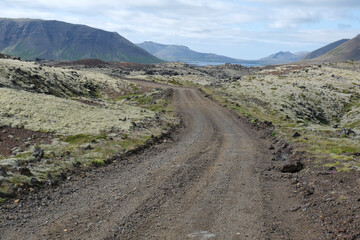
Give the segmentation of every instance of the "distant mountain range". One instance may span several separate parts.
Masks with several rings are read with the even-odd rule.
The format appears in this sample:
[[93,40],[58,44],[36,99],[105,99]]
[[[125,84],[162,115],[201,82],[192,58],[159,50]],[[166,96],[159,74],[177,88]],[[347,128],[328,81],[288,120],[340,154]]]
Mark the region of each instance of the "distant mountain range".
[[155,56],[163,60],[168,61],[179,61],[187,63],[205,62],[208,63],[227,63],[242,64],[259,65],[280,64],[285,63],[294,62],[300,59],[309,52],[300,52],[295,54],[288,52],[279,52],[258,60],[249,60],[237,59],[215,54],[209,53],[202,53],[194,51],[185,46],[177,45],[168,45],[147,41],[136,45],[144,49]]
[[212,64],[225,63],[230,63],[248,65],[261,65],[284,64],[298,61],[323,62],[331,62],[349,60],[360,60],[360,35],[352,39],[343,39],[327,45],[312,52],[302,52],[294,53],[282,51],[257,60],[251,60],[237,59],[211,53],[202,53],[194,51],[185,46],[177,45],[168,45],[151,42],[145,42],[135,45],[117,33],[93,28],[83,25],[72,24],[58,21],[52,21],[28,19],[12,19],[0,18],[0,53],[8,54],[13,56],[20,57],[26,60],[33,60],[37,58],[49,60],[64,60],[99,59],[103,61],[110,62],[159,63],[165,61],[178,61],[195,64],[202,63]]
[[31,60],[36,58],[52,60],[74,60],[94,58],[106,61],[118,61],[144,63],[158,63],[162,61],[140,48],[123,37],[116,33],[93,28],[83,25],[78,25],[57,21],[51,21],[28,19],[8,19],[0,18],[0,52],[2,53],[20,57],[26,60]]

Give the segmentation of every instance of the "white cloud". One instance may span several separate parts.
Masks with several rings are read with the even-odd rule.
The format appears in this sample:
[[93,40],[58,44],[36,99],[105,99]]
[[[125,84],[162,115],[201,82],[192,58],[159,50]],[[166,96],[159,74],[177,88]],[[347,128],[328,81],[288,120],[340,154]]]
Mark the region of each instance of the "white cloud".
[[360,1],[356,0],[246,0],[247,2],[256,3],[260,3],[267,4],[273,6],[278,6],[285,7],[292,6],[318,8],[335,8],[333,7],[349,8],[360,7]]
[[253,53],[261,55],[259,44],[270,47],[275,46],[269,51],[276,51],[279,45],[288,48],[283,50],[291,50],[294,45],[305,48],[340,39],[354,34],[359,27],[360,17],[354,10],[360,8],[360,0],[354,0],[242,0],[120,0],[109,0],[105,1],[91,0],[0,0],[0,16],[7,17],[25,17],[32,18],[53,19],[92,26],[110,31],[115,31],[132,41],[137,42],[151,40],[166,43],[173,43],[199,47],[200,49],[207,48],[206,52],[217,52],[217,50],[231,53],[235,57],[241,57],[242,47],[252,48]]

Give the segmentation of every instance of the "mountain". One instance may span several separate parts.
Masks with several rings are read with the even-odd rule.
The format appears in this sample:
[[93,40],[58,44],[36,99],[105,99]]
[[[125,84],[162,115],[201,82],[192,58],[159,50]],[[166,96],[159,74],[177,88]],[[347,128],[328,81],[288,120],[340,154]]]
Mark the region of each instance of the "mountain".
[[272,64],[280,64],[293,62],[297,61],[309,53],[307,52],[303,52],[293,53],[286,51],[288,52],[279,51],[281,52],[276,53],[264,58],[257,60],[259,62],[263,64],[261,65]]
[[51,21],[28,19],[8,19],[0,18],[0,52],[3,53],[20,57],[26,60],[30,60],[36,58],[52,60],[74,60],[96,58],[105,61],[117,61],[147,63],[157,63],[162,61],[140,48],[115,32],[109,32],[102,30],[93,28],[83,25],[71,24],[58,21]]
[[360,34],[354,38],[350,40],[347,41],[339,46],[328,52],[320,56],[313,59],[311,60],[317,61],[332,62],[336,62],[348,60],[356,60],[356,61],[360,60]]
[[179,45],[169,45],[161,44],[149,41],[147,41],[136,45],[144,49],[155,56],[161,59],[168,61],[178,61],[190,63],[193,62],[214,62],[237,63],[241,63],[245,60],[236,59],[228,57],[210,53],[202,53],[194,51],[185,46]]
[[161,59],[168,61],[178,61],[188,63],[196,63],[200,62],[211,63],[230,63],[250,65],[266,65],[287,63],[294,62],[298,60],[309,52],[301,52],[297,53],[283,52],[276,53],[264,58],[257,60],[250,60],[236,59],[220,55],[209,53],[202,53],[194,51],[185,46],[177,45],[166,45],[148,41],[142,43],[136,44],[140,47],[144,49],[155,56]]
[[329,44],[325,46],[311,52],[304,56],[301,60],[306,60],[313,59],[322,55],[332,50],[346,42],[350,40],[348,39],[343,39]]

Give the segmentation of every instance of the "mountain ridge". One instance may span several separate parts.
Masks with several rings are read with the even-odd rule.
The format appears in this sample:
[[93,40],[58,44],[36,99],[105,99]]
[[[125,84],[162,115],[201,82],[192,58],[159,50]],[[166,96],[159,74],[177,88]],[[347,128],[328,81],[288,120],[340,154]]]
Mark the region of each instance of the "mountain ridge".
[[332,62],[337,62],[349,60],[353,60],[357,61],[360,60],[360,34],[355,37],[347,41],[333,49],[324,54],[313,59],[311,60],[315,61]]
[[148,63],[158,63],[162,61],[139,47],[117,33],[94,28],[80,24],[74,24],[53,20],[30,19],[22,18],[18,19],[0,18],[0,52],[6,54],[13,55],[28,60],[38,58],[50,60],[75,60],[92,58],[96,58],[105,61],[118,61]]
[[326,45],[309,53],[302,58],[301,60],[308,60],[313,59],[327,53],[328,52],[332,50],[346,42],[350,40],[351,39],[343,39],[336,41]]

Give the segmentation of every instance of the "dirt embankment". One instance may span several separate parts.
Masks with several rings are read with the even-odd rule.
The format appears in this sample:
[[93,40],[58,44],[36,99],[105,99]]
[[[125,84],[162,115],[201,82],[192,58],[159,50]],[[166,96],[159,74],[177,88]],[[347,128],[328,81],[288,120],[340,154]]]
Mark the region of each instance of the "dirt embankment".
[[133,83],[96,72],[56,68],[13,59],[0,59],[0,202],[9,197],[15,197],[22,194],[47,185],[55,185],[64,178],[64,172],[77,168],[90,168],[94,166],[101,166],[110,161],[117,154],[123,154],[156,139],[177,124],[177,119],[168,107],[171,91],[138,86]]

